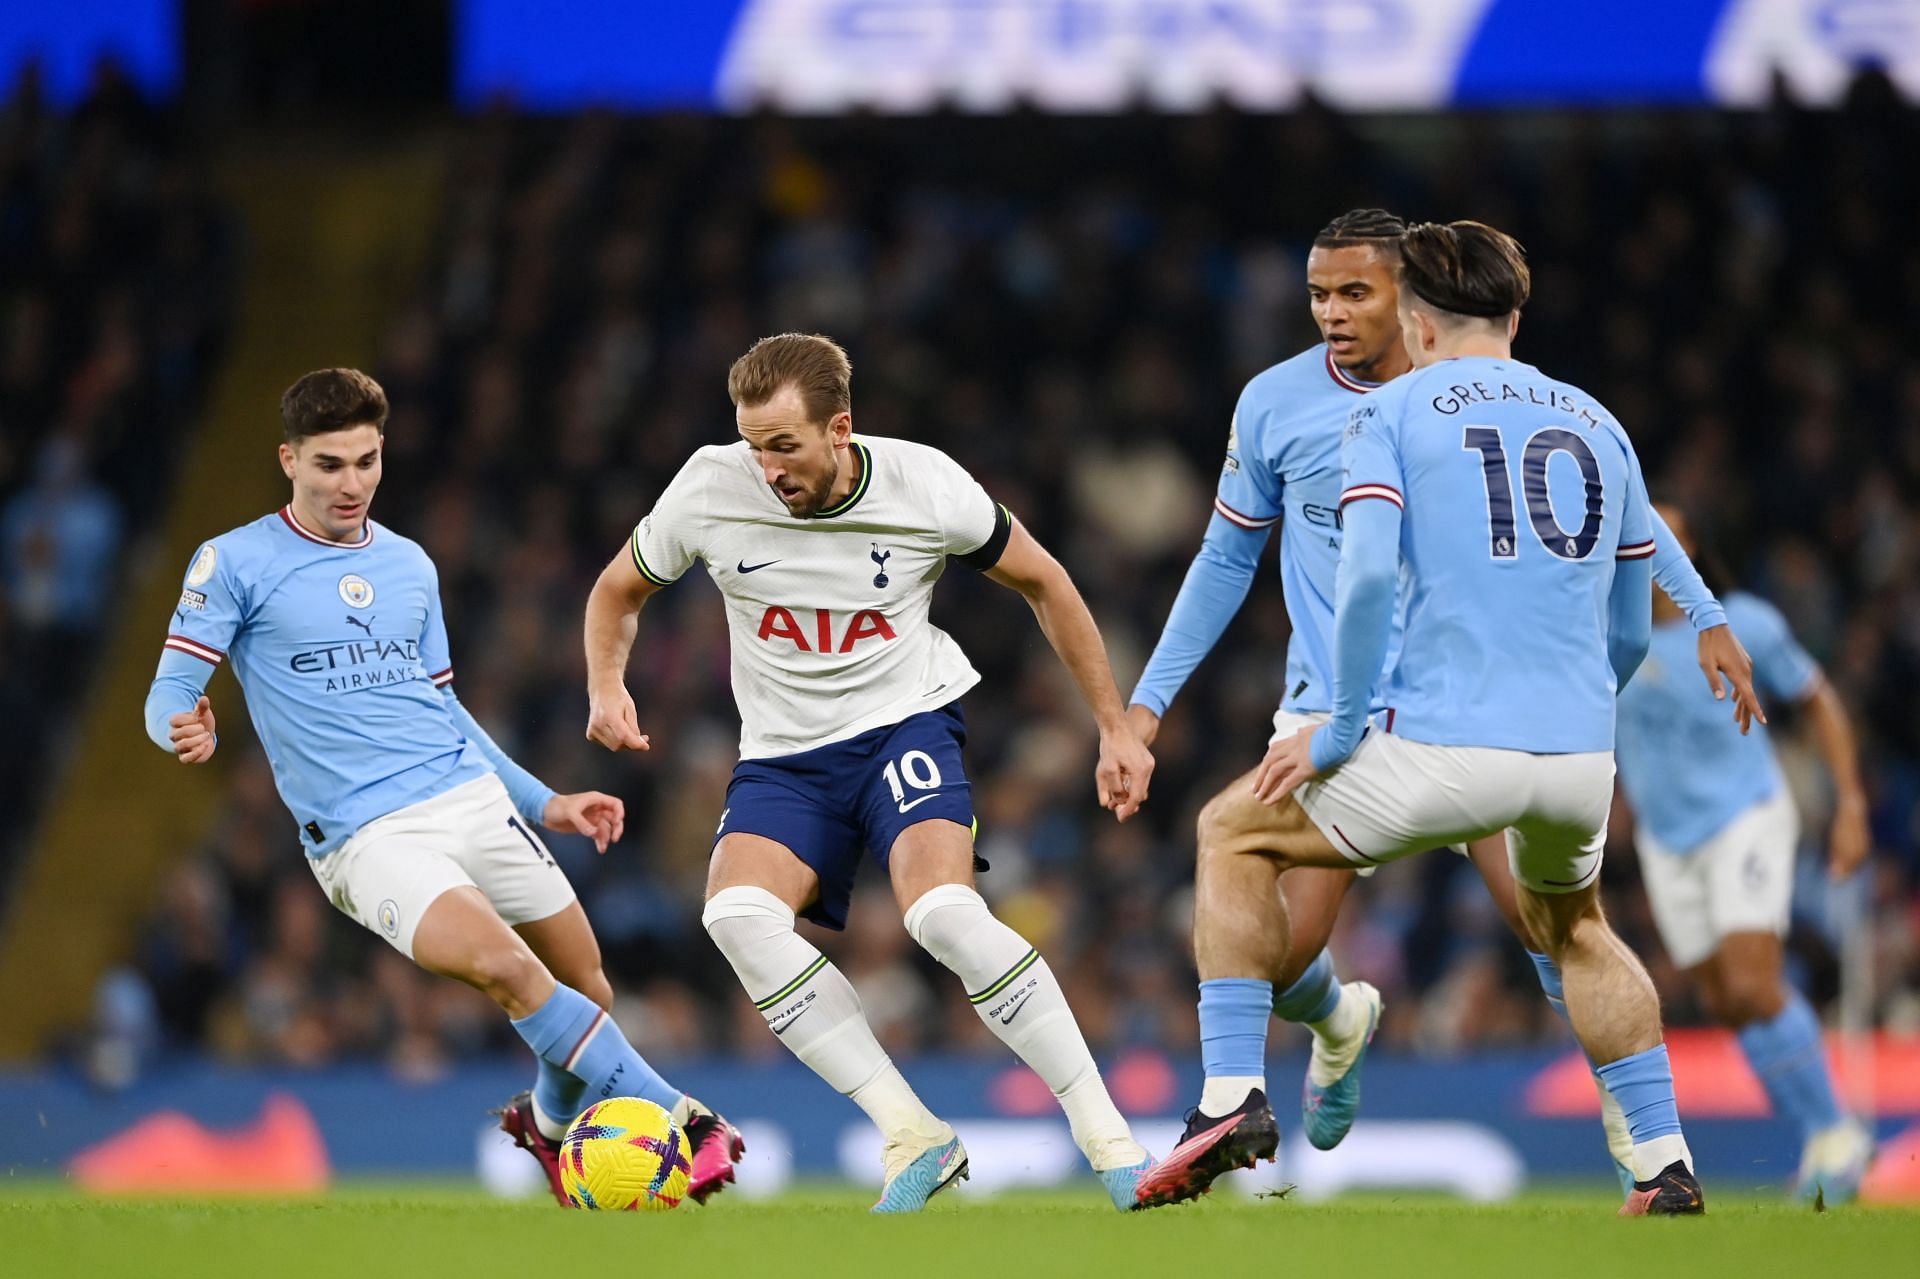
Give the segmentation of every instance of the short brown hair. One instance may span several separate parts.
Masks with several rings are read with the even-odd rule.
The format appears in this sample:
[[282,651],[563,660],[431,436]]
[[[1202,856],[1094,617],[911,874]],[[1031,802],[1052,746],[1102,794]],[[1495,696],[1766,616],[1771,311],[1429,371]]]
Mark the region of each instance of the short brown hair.
[[785,333],[760,339],[730,366],[727,391],[737,407],[756,407],[767,403],[785,386],[792,385],[797,389],[812,423],[824,424],[839,413],[851,411],[851,364],[846,351],[830,338],[815,334]]
[[298,379],[283,395],[280,408],[287,441],[292,444],[311,436],[370,424],[383,431],[390,407],[384,390],[373,378],[353,368],[330,368],[311,372]]
[[1402,282],[1415,295],[1437,309],[1457,315],[1499,320],[1522,307],[1530,295],[1530,274],[1523,247],[1510,235],[1477,221],[1457,221],[1449,224],[1421,223],[1410,226],[1402,242]]

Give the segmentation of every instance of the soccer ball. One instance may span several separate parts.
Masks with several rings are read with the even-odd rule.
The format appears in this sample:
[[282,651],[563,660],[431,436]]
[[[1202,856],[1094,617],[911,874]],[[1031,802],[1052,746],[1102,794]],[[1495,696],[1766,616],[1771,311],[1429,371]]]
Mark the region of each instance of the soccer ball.
[[598,1210],[655,1211],[676,1207],[687,1193],[691,1169],[691,1153],[686,1136],[667,1111],[651,1101],[630,1097],[617,1097],[595,1103],[576,1118],[563,1139],[560,1154],[562,1184],[573,1207]]

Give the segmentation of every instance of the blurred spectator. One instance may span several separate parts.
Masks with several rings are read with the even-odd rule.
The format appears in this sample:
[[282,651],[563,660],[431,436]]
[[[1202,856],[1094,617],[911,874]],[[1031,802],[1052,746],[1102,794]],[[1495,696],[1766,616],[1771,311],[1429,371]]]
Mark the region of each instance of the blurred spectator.
[[0,110],[0,563],[8,584],[0,610],[0,704],[18,741],[33,743],[0,769],[0,804],[11,816],[0,832],[0,891],[4,891],[15,843],[33,830],[48,768],[81,695],[129,540],[148,530],[169,490],[180,447],[219,346],[231,299],[231,229],[171,116],[150,107],[110,62],[101,64],[89,99],[69,115],[54,114],[41,99],[39,74],[29,66]]

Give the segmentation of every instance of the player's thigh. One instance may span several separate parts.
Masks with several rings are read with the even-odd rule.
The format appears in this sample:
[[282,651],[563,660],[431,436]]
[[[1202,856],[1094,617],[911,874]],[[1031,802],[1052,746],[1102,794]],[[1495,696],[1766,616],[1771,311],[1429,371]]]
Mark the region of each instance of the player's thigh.
[[1287,796],[1272,804],[1263,803],[1252,790],[1256,770],[1249,770],[1227,785],[1202,807],[1196,825],[1197,853],[1203,863],[1211,859],[1241,855],[1267,856],[1288,864],[1345,867],[1349,863],[1337,853],[1294,796]]
[[457,837],[455,856],[504,922],[512,927],[554,917],[576,902],[575,891],[542,840],[518,813],[498,776],[490,775],[448,793],[448,815]]
[[1500,757],[1486,765],[1489,776],[1482,784],[1495,787],[1493,798],[1508,792],[1524,797],[1522,809],[1506,823],[1510,870],[1517,885],[1540,895],[1573,894],[1596,885],[1600,873],[1613,791],[1614,764],[1611,752],[1541,755],[1496,750],[1485,754]]
[[878,736],[852,770],[849,780],[857,809],[861,841],[887,871],[904,908],[927,889],[948,883],[973,883],[975,818],[970,780],[964,760],[965,724],[958,707],[952,706],[910,716]]
[[1785,936],[1790,923],[1792,889],[1799,830],[1798,816],[1791,799],[1783,792],[1745,810],[1703,846],[1708,918],[1716,939],[1740,933],[1760,933]]
[[561,910],[544,918],[513,925],[514,930],[527,944],[534,954],[559,981],[604,1006],[611,1002],[611,987],[604,974],[601,951],[583,907],[577,899]]
[[771,893],[798,914],[813,903],[819,892],[819,875],[788,846],[765,836],[737,832],[724,835],[716,844],[709,865],[706,887],[707,899],[731,887],[753,887]]
[[1698,984],[1709,1013],[1722,1024],[1738,1027],[1754,1021],[1768,1021],[1778,1015],[1784,1003],[1784,947],[1781,937],[1770,931],[1738,931],[1721,936],[1713,952],[1705,961],[1687,970]]
[[1516,936],[1528,950],[1537,953],[1539,949],[1521,917],[1512,870],[1509,864],[1509,849],[1505,831],[1471,841],[1466,845],[1466,855],[1476,868],[1498,910]]
[[454,856],[454,835],[431,800],[369,822],[327,857],[309,860],[309,867],[333,906],[410,958],[415,958],[415,935],[431,904],[449,890],[475,887],[472,879]]
[[499,916],[477,886],[457,886],[439,895],[426,909],[413,938],[413,959],[429,972],[457,979],[485,992],[516,1018],[529,1014],[551,995],[553,979],[527,945]]
[[709,897],[727,887],[748,886],[770,891],[803,917],[833,928],[843,928],[862,851],[853,805],[847,796],[836,749],[823,748],[795,760],[742,760],[731,780],[710,863],[707,889]]
[[939,818],[917,822],[901,831],[892,844],[886,863],[896,901],[903,914],[929,890],[948,884],[973,885],[975,865],[972,824],[962,825],[950,819]]
[[1641,875],[1655,927],[1668,954],[1676,966],[1690,971],[1708,962],[1720,941],[1713,928],[1706,863],[1699,858],[1700,849],[1682,850],[1666,846],[1642,827],[1636,834],[1635,844]]

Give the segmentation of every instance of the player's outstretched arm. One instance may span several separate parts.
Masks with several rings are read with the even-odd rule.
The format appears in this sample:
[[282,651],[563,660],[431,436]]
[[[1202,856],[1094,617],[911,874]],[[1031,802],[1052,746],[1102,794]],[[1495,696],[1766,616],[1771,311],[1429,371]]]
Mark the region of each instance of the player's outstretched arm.
[[1099,731],[1099,761],[1095,772],[1100,803],[1122,821],[1129,819],[1146,801],[1155,760],[1130,725],[1113,678],[1107,654],[1092,615],[1065,569],[1015,520],[1006,548],[986,575],[1025,596],[1044,634],[1069,671],[1094,715]]
[[1270,536],[1270,528],[1248,529],[1235,524],[1216,512],[1211,520],[1200,549],[1190,565],[1159,638],[1132,695],[1128,717],[1142,741],[1150,746],[1162,715],[1201,661],[1207,656],[1241,606],[1257,572],[1259,559]]
[[197,659],[182,657],[170,651],[164,654],[145,701],[144,719],[147,735],[156,746],[175,755],[182,763],[199,764],[211,758],[217,746],[214,714],[204,689],[213,669]]
[[639,572],[628,549],[624,548],[603,571],[589,595],[584,624],[588,693],[590,706],[586,737],[610,750],[650,750],[650,739],[638,730],[636,707],[625,685],[625,670],[637,632],[638,615],[646,600],[660,587]]
[[1744,735],[1755,719],[1767,723],[1753,682],[1753,661],[1728,624],[1725,609],[1707,586],[1657,507],[1653,505],[1650,510],[1655,546],[1652,568],[1654,581],[1689,620],[1698,633],[1697,660],[1717,701],[1725,699],[1729,685],[1733,689],[1735,719]]
[[1828,856],[1830,876],[1838,881],[1852,874],[1868,856],[1872,843],[1865,789],[1859,771],[1856,739],[1846,707],[1827,679],[1819,677],[1802,703],[1810,718],[1810,724],[1834,787],[1835,807],[1829,838]]

